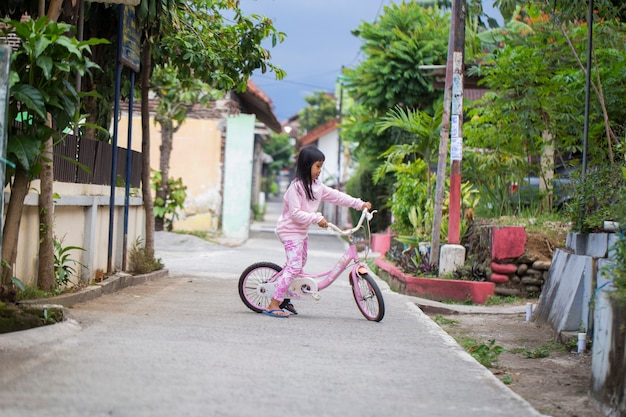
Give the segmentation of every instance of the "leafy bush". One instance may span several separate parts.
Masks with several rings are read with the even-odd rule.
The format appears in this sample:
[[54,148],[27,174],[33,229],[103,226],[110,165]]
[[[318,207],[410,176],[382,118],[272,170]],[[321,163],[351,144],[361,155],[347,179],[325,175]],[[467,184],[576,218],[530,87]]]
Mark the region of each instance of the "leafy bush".
[[510,203],[510,190],[511,184],[517,181],[526,171],[528,167],[523,158],[500,149],[491,150],[464,148],[463,178],[473,184],[479,191],[482,201],[480,206],[481,214],[487,217],[498,217],[511,214],[514,208]]
[[[614,251],[615,263],[610,270],[616,290],[616,296],[626,300],[626,235],[625,237],[626,228],[622,228],[622,230],[619,234],[619,238],[612,248]],[[626,217],[622,220],[626,222]]]
[[[161,198],[156,198],[154,202],[154,213],[155,217],[160,217],[164,219],[165,229],[172,232],[174,222],[178,217],[177,210],[184,208],[184,204],[186,197],[186,191],[187,187],[182,183],[182,178],[175,179],[169,178],[167,182],[169,191],[165,201]],[[156,190],[162,187],[162,177],[160,172],[153,170],[152,174],[151,183],[152,189]]]
[[[617,214],[615,218],[619,223],[621,229],[617,234],[618,239],[612,247],[613,253],[612,258],[615,262],[603,270],[603,273],[610,276],[613,280],[613,284],[616,289],[614,297],[626,302],[626,201],[622,199],[617,205],[615,210]],[[626,168],[622,167],[622,177],[624,181],[619,191],[622,197],[626,191]]]
[[[385,179],[375,184],[373,180],[373,164],[366,160],[360,161],[356,173],[346,182],[346,192],[352,196],[361,198],[362,200],[371,202],[374,209],[379,210],[370,224],[374,233],[385,231],[389,227],[390,221],[390,213],[388,205],[391,185],[389,180]],[[351,211],[353,224],[358,220],[359,213]]]
[[55,287],[56,291],[59,291],[70,283],[71,276],[76,274],[75,266],[79,265],[85,268],[87,266],[76,260],[71,258],[71,251],[85,251],[84,248],[76,246],[63,246],[63,239],[59,240],[55,238],[53,241],[54,247],[54,261]]
[[608,220],[617,220],[624,217],[624,205],[623,198],[626,187],[626,179],[617,173],[619,169],[614,164],[590,169],[583,182],[580,176],[573,176],[575,186],[574,195],[570,203],[568,210],[572,223],[572,230],[585,233],[596,232],[603,229],[603,221]]
[[469,354],[485,367],[490,368],[494,367],[500,354],[506,350],[503,346],[497,345],[495,339],[490,340],[488,343],[484,343],[478,342],[472,339],[468,339],[461,341],[461,344]]
[[477,282],[489,281],[488,268],[474,259],[470,260],[463,265],[457,268],[453,273],[454,279],[460,280],[479,281]]
[[129,271],[139,274],[147,273],[162,269],[164,265],[161,260],[154,257],[154,252],[146,249],[143,245],[141,239],[137,238],[136,242],[129,251]]
[[402,242],[394,239],[391,245],[389,252],[387,252],[386,257],[392,261],[404,272],[411,275],[418,276],[433,275],[437,272],[430,264],[430,260],[428,254],[421,254],[417,247],[410,246],[406,247]]

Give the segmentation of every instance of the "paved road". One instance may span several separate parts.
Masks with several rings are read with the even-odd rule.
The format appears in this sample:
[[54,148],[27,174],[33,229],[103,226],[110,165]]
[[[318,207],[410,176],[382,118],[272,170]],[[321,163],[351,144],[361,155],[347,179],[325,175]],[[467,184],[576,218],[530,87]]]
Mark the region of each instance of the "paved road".
[[[468,417],[513,416],[540,416],[528,403],[507,388],[468,355],[405,297],[391,292],[381,281],[388,313],[380,324],[366,321],[355,306],[346,278],[322,292],[322,300],[297,302],[300,315],[282,320],[251,312],[239,300],[236,285],[239,274],[250,263],[261,260],[283,263],[282,247],[269,229],[258,226],[243,246],[229,247],[208,243],[191,236],[162,233],[157,236],[157,253],[171,273],[167,277],[77,305],[71,311],[72,321],[0,337],[0,415],[4,417],[191,416],[248,416],[252,415],[329,416],[459,416]],[[309,265],[311,271],[328,269],[344,244],[334,236],[311,235]]]

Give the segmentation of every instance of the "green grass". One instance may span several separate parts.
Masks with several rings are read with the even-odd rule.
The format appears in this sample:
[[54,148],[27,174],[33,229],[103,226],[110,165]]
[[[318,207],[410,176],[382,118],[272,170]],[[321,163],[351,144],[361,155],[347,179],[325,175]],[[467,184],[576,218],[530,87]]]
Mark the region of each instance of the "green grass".
[[[527,233],[540,233],[545,234],[548,238],[560,240],[565,234],[563,230],[568,231],[572,230],[569,218],[562,213],[556,212],[538,214],[532,211],[523,211],[518,215],[504,216],[497,218],[482,218],[480,222],[487,222],[492,225],[497,226],[523,226]],[[562,245],[566,244],[563,240]]]
[[467,337],[457,341],[461,346],[473,357],[480,363],[487,368],[493,368],[497,362],[499,355],[507,349],[497,344],[495,338],[485,343],[486,342],[477,341],[471,338]]
[[457,325],[459,322],[455,320],[449,319],[440,314],[436,314],[433,320],[436,323],[441,326],[444,325]]
[[530,359],[534,359],[543,358],[550,356],[551,352],[560,351],[564,351],[567,347],[563,345],[553,341],[549,341],[539,347],[534,349],[523,347],[515,348],[508,351],[514,354],[520,354],[525,357]]
[[24,291],[18,291],[17,296],[18,300],[28,300],[44,298],[49,298],[58,295],[57,293],[44,291],[37,288],[31,287],[25,287]]
[[519,304],[522,299],[516,296],[508,296],[504,297],[496,295],[492,295],[494,296],[488,296],[488,297],[485,303],[486,306],[502,305],[513,304]]
[[510,352],[516,354],[520,354],[525,357],[531,359],[544,358],[550,356],[550,350],[544,347],[540,347],[535,349],[531,349],[524,347],[519,348],[511,349]]

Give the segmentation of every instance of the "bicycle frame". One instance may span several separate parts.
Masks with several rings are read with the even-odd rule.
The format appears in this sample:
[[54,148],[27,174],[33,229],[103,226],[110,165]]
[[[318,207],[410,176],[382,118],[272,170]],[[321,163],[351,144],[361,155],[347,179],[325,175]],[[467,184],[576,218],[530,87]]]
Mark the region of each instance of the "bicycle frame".
[[[314,298],[319,298],[318,292],[327,288],[346,270],[353,264],[350,276],[354,276],[357,272],[363,274],[369,272],[369,268],[359,259],[355,243],[353,239],[353,234],[360,229],[365,219],[371,220],[375,211],[371,212],[364,210],[359,221],[353,229],[343,230],[331,223],[328,224],[329,229],[338,234],[348,236],[349,242],[349,246],[337,262],[332,269],[317,274],[313,274],[302,271],[292,282],[289,289],[302,296],[310,295]],[[273,284],[280,277],[283,271],[280,271],[269,281]]]

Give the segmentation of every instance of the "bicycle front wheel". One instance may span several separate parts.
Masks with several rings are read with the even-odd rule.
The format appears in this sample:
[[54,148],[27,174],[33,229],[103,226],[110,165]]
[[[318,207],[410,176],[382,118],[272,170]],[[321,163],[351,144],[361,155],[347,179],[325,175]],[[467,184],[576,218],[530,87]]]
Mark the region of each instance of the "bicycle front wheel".
[[379,322],[384,318],[385,310],[384,301],[380,290],[373,277],[366,273],[364,274],[356,274],[356,277],[351,276],[352,291],[357,305],[362,314],[367,320]]
[[259,262],[251,265],[243,271],[239,279],[238,288],[240,297],[244,304],[250,309],[258,313],[262,312],[270,303],[271,299],[271,295],[264,292],[260,286],[266,283],[279,272],[283,269],[279,266],[270,262]]

